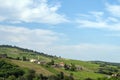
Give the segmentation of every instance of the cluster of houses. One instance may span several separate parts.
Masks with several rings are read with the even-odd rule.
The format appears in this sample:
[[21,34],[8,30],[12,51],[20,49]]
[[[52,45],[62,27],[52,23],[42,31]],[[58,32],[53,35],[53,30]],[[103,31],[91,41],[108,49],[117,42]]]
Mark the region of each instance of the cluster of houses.
[[30,59],[30,62],[43,65],[47,64],[47,62],[45,61],[40,61],[36,59]]
[[[33,63],[39,64],[41,65],[45,65],[49,62],[44,61],[46,60],[33,59],[28,60]],[[51,67],[58,68],[64,68],[65,64],[64,62],[58,62],[60,63],[55,63],[52,65],[51,66]],[[0,58],[7,58],[8,57],[7,54],[0,54]],[[79,66],[76,66],[76,70],[83,70],[83,67]],[[71,65],[67,65],[68,68],[71,68]]]
[[[42,60],[40,61],[36,59],[30,59],[30,62],[42,65],[46,65],[48,63],[46,61]],[[64,62],[60,62],[58,63],[53,63],[55,64],[50,66],[52,67],[57,68],[64,68],[65,64]],[[83,67],[78,65],[77,67],[76,65],[76,70],[78,71],[83,70]],[[71,68],[71,65],[67,65],[68,68]]]
[[[47,62],[43,60],[40,61],[36,59],[30,59],[30,62],[43,65],[47,64]],[[57,68],[61,67],[64,67],[64,63],[62,62],[58,63],[54,63],[56,64],[52,65],[52,67],[59,67]]]
[[118,73],[114,73],[116,74],[112,74],[112,77],[120,77],[120,74]]
[[[120,78],[120,73],[115,73],[106,77],[109,78],[107,79],[114,78]],[[119,80],[120,79],[118,79],[118,80]]]

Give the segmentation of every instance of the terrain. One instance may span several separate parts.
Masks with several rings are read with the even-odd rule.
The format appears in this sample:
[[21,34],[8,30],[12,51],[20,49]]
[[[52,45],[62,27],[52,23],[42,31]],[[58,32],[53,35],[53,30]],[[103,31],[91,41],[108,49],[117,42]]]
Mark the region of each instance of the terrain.
[[[40,75],[48,77],[52,76],[60,76],[60,78],[59,79],[56,77],[56,80],[99,80],[103,80],[104,77],[104,80],[120,80],[120,63],[114,63],[98,61],[84,61],[68,59],[59,57],[46,54],[42,52],[38,52],[33,50],[26,49],[14,46],[8,45],[0,45],[0,58],[1,62],[5,62],[4,61],[9,64],[16,65],[18,69],[18,66],[20,70],[24,70],[22,71],[24,72],[19,75],[25,75],[23,73],[27,73],[27,71],[32,70],[35,72],[35,75]],[[0,71],[0,80],[3,80],[2,72]],[[47,78],[49,79],[45,78],[47,79],[40,79],[41,80],[54,80],[51,78],[52,79]],[[39,79],[35,78],[30,80],[39,80]],[[4,65],[0,65],[1,70],[2,70],[2,66]],[[111,79],[111,77],[115,77],[115,79]],[[63,77],[64,75],[66,78]],[[7,76],[8,78],[10,77],[8,76]],[[14,76],[17,77],[19,76]],[[23,79],[18,79],[21,80]],[[14,75],[13,73],[12,75]],[[27,80],[26,78],[25,80]],[[62,75],[62,78],[61,76]]]

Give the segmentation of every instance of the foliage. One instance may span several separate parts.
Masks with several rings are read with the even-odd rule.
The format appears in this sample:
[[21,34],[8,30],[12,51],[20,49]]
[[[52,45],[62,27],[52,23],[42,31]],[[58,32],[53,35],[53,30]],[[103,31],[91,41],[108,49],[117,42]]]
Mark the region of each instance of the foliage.
[[[91,80],[97,80],[97,78],[100,77],[98,80],[100,79],[103,80],[107,80],[109,79],[107,78],[100,78],[106,76],[106,74],[112,75],[110,74],[112,74],[120,71],[119,64],[115,63],[114,65],[114,63],[110,64],[112,63],[96,62],[97,63],[92,62],[75,60],[61,58],[61,57],[59,58],[55,56],[48,55],[43,53],[31,50],[18,47],[14,46],[5,45],[1,45],[0,48],[0,54],[7,54],[9,59],[11,62],[12,63],[16,64],[16,65],[10,64],[12,65],[10,66],[15,66],[24,72],[22,75],[17,76],[13,76],[13,74],[8,74],[8,76],[6,80],[12,79],[19,80],[52,80],[86,80],[84,79]],[[28,59],[38,59],[38,61],[47,61],[45,62],[49,64],[44,65],[39,64],[39,65],[35,63],[28,62]],[[58,64],[58,66],[60,62],[67,63],[63,66],[65,67],[54,67],[54,64]],[[77,70],[79,66],[82,67],[82,70],[77,71]],[[116,80],[116,78],[110,78],[109,80]],[[0,80],[2,80],[5,78],[0,76]],[[27,67],[27,70],[24,70],[24,68],[26,69]],[[20,66],[21,67],[17,67],[19,66]],[[47,66],[49,67],[44,67]],[[98,72],[100,73],[95,73]],[[19,72],[18,70],[17,72]],[[32,70],[33,69],[35,70]]]
[[46,63],[49,65],[54,65],[54,63],[55,63],[53,59],[52,58],[51,62]]
[[71,63],[71,69],[70,70],[72,71],[76,71],[76,67],[75,64]]
[[[11,64],[3,60],[0,60],[0,75],[1,77],[5,77],[5,78],[13,75],[16,77],[22,76],[24,73],[24,71],[16,65]],[[12,77],[10,77],[10,78],[11,78]]]
[[118,72],[119,70],[117,68],[109,66],[107,66],[99,68],[98,74],[99,73],[111,75]]

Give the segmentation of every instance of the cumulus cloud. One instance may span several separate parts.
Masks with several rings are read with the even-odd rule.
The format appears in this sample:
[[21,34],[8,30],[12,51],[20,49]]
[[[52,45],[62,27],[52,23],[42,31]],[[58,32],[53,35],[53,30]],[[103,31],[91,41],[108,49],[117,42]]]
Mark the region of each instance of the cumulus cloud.
[[28,22],[43,23],[53,24],[57,24],[65,22],[69,21],[67,20],[65,15],[61,14],[60,14],[57,12],[59,8],[61,5],[57,3],[55,4],[48,4],[47,0],[22,0],[24,1],[20,0],[0,0],[1,5],[0,6],[0,19],[2,16],[2,20],[1,18],[0,21],[16,22]]
[[22,46],[30,48],[38,48],[42,47],[40,48],[44,47],[43,48],[47,46],[53,45],[53,43],[55,44],[58,40],[59,42],[59,37],[61,36],[57,33],[50,30],[38,29],[30,29],[23,27],[8,26],[0,25],[0,42],[4,44],[10,44],[8,43],[13,44],[20,46]]
[[23,27],[11,26],[0,25],[0,44],[9,44],[18,46],[26,48],[28,48],[42,52],[44,52],[48,54],[60,56],[67,58],[77,59],[84,60],[102,60],[111,61],[113,58],[115,63],[116,62],[120,61],[119,56],[120,50],[120,46],[109,45],[101,44],[92,44],[86,43],[75,45],[67,45],[61,44],[62,39],[63,41],[65,40],[64,36],[59,33],[54,32],[54,31],[43,29],[31,29]]
[[111,15],[115,16],[116,17],[120,17],[120,13],[119,15],[120,11],[120,5],[116,4],[111,5],[113,4],[106,4],[106,8],[108,12],[109,11]]
[[119,32],[120,28],[120,25],[119,27],[120,23],[120,13],[119,15],[120,11],[120,5],[116,4],[112,4],[106,3],[108,4],[104,4],[106,5],[105,10],[107,11],[101,11],[97,12],[99,11],[94,11],[87,13],[89,14],[84,14],[87,16],[82,15],[78,16],[80,17],[76,19],[76,21],[79,25],[79,27],[92,28],[101,29],[114,30],[118,30]]

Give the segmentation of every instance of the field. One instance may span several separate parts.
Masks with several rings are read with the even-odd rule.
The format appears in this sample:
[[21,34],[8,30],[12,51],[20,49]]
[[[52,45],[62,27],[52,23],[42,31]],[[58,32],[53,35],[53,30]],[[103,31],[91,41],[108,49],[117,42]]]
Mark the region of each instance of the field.
[[[63,72],[64,74],[64,75],[68,76],[72,73],[75,80],[83,80],[87,78],[95,79],[105,77],[109,75],[105,74],[97,73],[98,69],[99,71],[100,65],[101,64],[96,64],[92,62],[91,62],[76,60],[61,58],[47,55],[39,54],[34,51],[21,49],[20,47],[20,49],[15,47],[9,47],[3,46],[1,47],[0,48],[0,54],[7,54],[8,58],[9,57],[13,59],[7,59],[7,61],[11,62],[9,63],[15,64],[24,69],[31,69],[35,70],[36,74],[42,74],[46,76],[56,75],[60,72]],[[31,59],[36,59],[40,61],[46,61],[48,63],[52,61],[50,60],[54,60],[54,64],[58,64],[62,62],[63,63],[68,65],[75,64],[73,65],[82,67],[82,70],[70,71],[72,70],[65,70],[64,67],[60,68],[56,67],[52,67],[47,65],[46,67],[46,65],[42,65],[34,63],[32,63],[29,61]],[[27,61],[23,61],[22,59],[23,57],[27,57],[25,58],[28,59]],[[116,68],[118,67],[111,65],[110,65],[108,66],[112,66]],[[21,59],[17,60],[15,60],[19,57]]]

